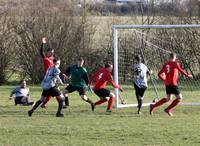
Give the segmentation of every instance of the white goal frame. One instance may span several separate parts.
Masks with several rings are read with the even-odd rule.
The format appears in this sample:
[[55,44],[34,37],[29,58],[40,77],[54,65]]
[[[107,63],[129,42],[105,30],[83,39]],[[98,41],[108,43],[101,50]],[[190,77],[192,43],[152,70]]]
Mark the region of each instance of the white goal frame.
[[[118,30],[125,29],[163,29],[178,28],[176,29],[183,28],[200,28],[200,24],[179,24],[177,25],[113,25],[113,43],[114,49],[113,47],[114,63],[114,80],[116,83],[116,84],[120,83],[118,81]],[[136,104],[119,104],[119,90],[117,89],[115,89],[115,97],[116,95],[115,106],[116,108],[131,107],[135,107],[138,105]],[[200,103],[184,103],[181,105],[195,105],[199,106],[200,104]],[[144,103],[143,106],[148,106],[151,104],[149,103]]]

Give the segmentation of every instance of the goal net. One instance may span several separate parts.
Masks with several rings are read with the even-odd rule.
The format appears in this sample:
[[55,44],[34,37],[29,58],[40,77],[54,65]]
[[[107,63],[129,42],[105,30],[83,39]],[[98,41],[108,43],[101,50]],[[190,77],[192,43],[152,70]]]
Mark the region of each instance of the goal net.
[[[177,53],[178,60],[180,64],[187,72],[193,76],[193,80],[187,78],[180,74],[178,85],[183,96],[183,100],[182,104],[187,105],[200,105],[200,25],[113,25],[114,47],[113,51],[114,55],[114,78],[115,82],[123,87],[124,92],[119,92],[118,89],[115,89],[116,99],[116,108],[137,106],[137,102],[134,89],[133,82],[133,71],[134,57],[139,54],[143,57],[143,62],[149,69],[153,71],[152,75],[148,77],[148,87],[145,93],[143,102],[144,102],[143,106],[148,105],[156,98],[162,98],[166,95],[164,83],[158,77],[158,73],[164,64],[169,58],[169,54],[173,52]],[[122,104],[122,100],[126,102]]]

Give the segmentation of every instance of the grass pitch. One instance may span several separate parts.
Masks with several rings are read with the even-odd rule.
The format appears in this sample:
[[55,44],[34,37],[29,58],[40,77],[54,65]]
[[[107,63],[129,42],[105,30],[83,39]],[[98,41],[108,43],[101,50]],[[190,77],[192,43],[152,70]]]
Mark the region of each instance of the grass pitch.
[[[56,118],[55,113],[57,109],[57,104],[55,99],[52,99],[49,103],[47,109],[37,109],[31,118],[27,116],[27,112],[31,107],[14,106],[13,102],[8,100],[10,90],[14,87],[10,86],[0,86],[0,145],[5,146],[72,146],[131,146],[146,145],[151,146],[170,145],[191,145],[200,145],[200,106],[178,106],[174,111],[174,117],[168,117],[163,111],[164,107],[157,109],[153,117],[149,115],[149,107],[143,107],[143,115],[136,115],[136,108],[132,108],[114,109],[112,113],[108,114],[105,112],[107,103],[102,105],[103,106],[96,107],[95,112],[92,112],[89,105],[81,100],[77,93],[70,95],[70,106],[68,109],[64,109],[65,117],[63,118]],[[39,98],[41,91],[40,87],[34,86],[30,88],[33,102]],[[195,94],[199,94],[200,91],[191,92],[186,90],[184,94],[191,95],[196,98],[195,101],[199,101]],[[98,100],[97,96],[88,94],[94,101]],[[150,94],[150,90],[146,96]],[[127,93],[133,91],[126,91]]]

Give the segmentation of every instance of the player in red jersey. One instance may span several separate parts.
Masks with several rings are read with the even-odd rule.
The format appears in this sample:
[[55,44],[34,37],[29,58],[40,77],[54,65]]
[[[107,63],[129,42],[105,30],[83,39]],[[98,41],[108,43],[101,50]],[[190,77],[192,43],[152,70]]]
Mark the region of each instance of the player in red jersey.
[[[42,40],[42,42],[40,50],[40,54],[43,60],[43,62],[45,73],[46,75],[46,71],[55,64],[53,62],[54,58],[54,50],[52,48],[48,48],[46,53],[44,53],[44,44],[48,43],[47,42],[47,38],[45,37],[43,37]],[[46,102],[42,103],[41,107],[44,108],[45,108],[47,103],[51,98],[51,96],[48,96],[45,101]]]
[[115,100],[115,96],[112,92],[107,89],[106,90],[106,85],[108,81],[114,88],[117,88],[121,90],[119,91],[123,91],[122,88],[113,81],[111,73],[113,69],[113,65],[109,63],[104,65],[106,66],[103,68],[102,68],[91,77],[91,83],[94,82],[95,82],[93,88],[94,92],[98,97],[99,95],[100,100],[95,103],[95,107],[96,106],[108,101],[107,112],[111,112],[113,104]]
[[170,56],[170,60],[166,62],[162,69],[158,74],[159,78],[164,81],[166,88],[166,92],[167,96],[166,97],[161,99],[157,102],[155,104],[151,104],[150,107],[150,114],[152,115],[156,107],[158,107],[171,100],[173,93],[176,97],[176,99],[164,110],[169,116],[173,116],[172,111],[172,109],[178,105],[182,98],[182,95],[179,90],[177,82],[179,74],[179,72],[180,72],[186,76],[186,77],[191,78],[192,78],[192,76],[188,74],[185,70],[183,70],[177,61],[176,62],[177,57],[175,53],[171,53]]

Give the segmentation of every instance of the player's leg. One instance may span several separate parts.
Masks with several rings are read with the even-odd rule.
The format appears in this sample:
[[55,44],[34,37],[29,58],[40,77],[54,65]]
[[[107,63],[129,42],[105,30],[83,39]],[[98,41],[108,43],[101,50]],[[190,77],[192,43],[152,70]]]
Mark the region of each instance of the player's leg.
[[[30,116],[31,117],[34,111],[46,100],[46,98],[43,93],[41,97],[39,100],[38,100],[32,108],[32,109],[28,111],[28,116]],[[42,92],[44,93],[44,91]]]
[[169,116],[173,116],[172,111],[172,109],[176,107],[181,101],[182,99],[182,95],[179,90],[177,86],[174,86],[173,93],[175,94],[176,98],[173,102],[172,100],[172,103],[164,110]]
[[48,96],[46,99],[41,105],[42,108],[46,108],[46,104],[50,101],[51,97],[52,96]]
[[58,104],[58,109],[56,115],[58,117],[63,117],[64,115],[62,112],[63,105],[63,101],[61,96],[56,96],[56,97]]
[[14,102],[15,100],[15,105],[22,104],[23,104],[21,100],[22,100],[23,97],[15,97]]
[[171,94],[167,94],[167,96],[161,99],[157,102],[154,104],[150,104],[150,114],[152,115],[154,110],[158,107],[162,105],[171,100],[172,96]]
[[51,89],[51,94],[50,94],[52,97],[56,97],[56,99],[58,103],[58,109],[56,113],[56,117],[64,117],[64,114],[61,112],[63,107],[63,103],[62,94],[59,89],[60,88],[54,87],[52,88]]
[[29,102],[29,97],[24,97],[21,99],[22,105],[26,106],[33,105],[35,103],[33,102]]
[[166,86],[166,94],[167,96],[166,97],[161,99],[154,104],[150,104],[150,114],[152,115],[155,108],[156,108],[171,100],[172,96],[170,95],[174,94],[174,86],[168,85],[170,86]]
[[85,95],[85,92],[83,95],[83,92],[80,96],[83,100],[91,105],[92,112],[93,110],[94,112],[95,106],[95,105],[92,100]]
[[139,88],[138,97],[138,114],[141,114],[141,109],[142,107],[144,94],[146,90],[146,87],[142,87],[144,88]]
[[138,105],[139,108],[139,91],[137,90],[139,90],[137,85],[134,83],[135,93]]
[[65,88],[65,90],[63,92],[64,97],[63,104],[63,108],[67,108],[65,107],[69,106],[69,95],[68,97],[69,93],[75,92],[73,91],[76,91],[76,88],[70,84]]
[[69,107],[69,101],[68,94],[68,90],[66,88],[63,92],[63,108],[67,108],[68,105]]
[[115,101],[115,97],[114,93],[110,92],[109,99],[108,101],[107,112],[111,112],[113,107],[113,105]]
[[102,104],[108,101],[109,100],[110,92],[109,90],[105,89],[96,89],[98,90],[94,90],[94,93],[101,99],[99,100],[96,102],[95,101],[95,106],[101,105]]

